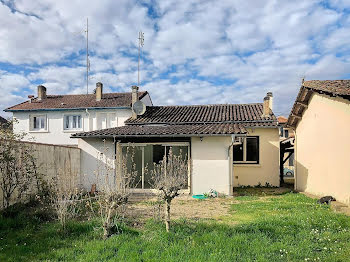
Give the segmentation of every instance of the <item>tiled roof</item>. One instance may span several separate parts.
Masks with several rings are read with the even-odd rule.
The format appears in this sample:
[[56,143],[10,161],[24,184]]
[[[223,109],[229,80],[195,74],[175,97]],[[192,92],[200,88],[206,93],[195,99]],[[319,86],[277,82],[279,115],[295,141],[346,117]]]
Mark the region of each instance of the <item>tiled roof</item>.
[[336,96],[350,96],[350,80],[311,80],[309,81],[304,81],[303,86],[307,88],[315,91],[319,91]]
[[300,89],[295,102],[293,106],[290,114],[288,118],[287,125],[290,126],[295,127],[301,118],[303,114],[306,109],[312,94],[314,92],[325,94],[331,96],[339,96],[346,99],[350,100],[350,80],[311,80],[309,81],[304,81]]
[[[122,107],[131,107],[131,92],[126,93],[104,93],[100,101],[96,101],[96,95],[94,94],[82,95],[84,94],[76,95],[48,95],[46,99],[39,101],[35,97],[31,102],[27,101],[8,108],[4,111],[15,111],[20,110],[25,111],[29,110],[52,109],[90,108],[99,108]],[[138,92],[139,99],[142,99],[147,93],[147,91],[143,92]]]
[[283,116],[278,116],[277,119],[278,123],[281,124],[285,124],[287,122],[287,118]]
[[228,104],[226,105],[212,105],[190,106],[157,106],[147,107],[145,114],[134,119],[129,119],[125,122],[126,126],[75,134],[71,137],[114,137],[137,136],[188,136],[217,135],[245,134],[248,127],[277,127],[277,120],[273,113],[268,117],[262,117],[263,104],[254,104],[238,105]]
[[180,125],[129,125],[113,128],[106,129],[87,132],[74,134],[71,136],[76,138],[81,137],[120,137],[143,136],[190,136],[213,135],[220,135],[241,134],[245,134],[246,130],[242,124],[223,124],[219,123],[217,124],[202,124]]
[[272,114],[267,117],[263,117],[263,103],[258,103],[256,104],[232,104],[210,105],[177,106],[156,106],[148,107],[145,113],[141,116],[139,116],[135,119],[129,119],[124,123],[129,124],[148,124],[152,123],[163,124],[174,124],[207,123],[221,123],[244,122],[268,122],[277,121],[275,116]]

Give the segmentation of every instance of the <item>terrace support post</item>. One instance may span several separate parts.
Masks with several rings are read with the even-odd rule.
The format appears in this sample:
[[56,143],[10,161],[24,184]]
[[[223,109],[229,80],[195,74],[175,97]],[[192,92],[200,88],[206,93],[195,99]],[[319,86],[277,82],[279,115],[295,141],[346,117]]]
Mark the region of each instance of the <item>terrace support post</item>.
[[280,164],[280,186],[284,183],[283,172],[283,168],[284,160],[283,162],[284,158],[283,160],[284,156],[284,148],[283,145],[280,149],[280,162],[279,160]]

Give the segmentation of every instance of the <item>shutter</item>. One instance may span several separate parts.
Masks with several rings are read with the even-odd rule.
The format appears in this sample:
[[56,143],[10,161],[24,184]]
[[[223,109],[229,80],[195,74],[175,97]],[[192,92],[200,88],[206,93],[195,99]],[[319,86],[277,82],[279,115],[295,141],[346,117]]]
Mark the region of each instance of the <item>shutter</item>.
[[29,131],[31,131],[35,128],[34,127],[33,123],[34,119],[32,115],[30,115],[29,120]]

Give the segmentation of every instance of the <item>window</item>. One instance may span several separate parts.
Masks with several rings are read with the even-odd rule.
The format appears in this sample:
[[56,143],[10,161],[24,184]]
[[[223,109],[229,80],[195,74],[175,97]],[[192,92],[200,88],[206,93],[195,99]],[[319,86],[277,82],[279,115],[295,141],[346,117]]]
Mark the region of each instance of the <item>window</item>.
[[233,162],[236,163],[241,163],[258,164],[259,162],[259,137],[246,137],[242,139],[242,144],[233,146]]
[[47,119],[46,115],[32,115],[34,116],[30,116],[30,131],[46,131],[47,129]]
[[81,115],[65,115],[64,118],[64,130],[81,130],[82,128],[82,119]]
[[[124,144],[122,147],[122,154],[126,159],[127,163],[126,164],[128,170],[133,168],[133,171],[136,171],[136,175],[133,186],[139,189],[152,189],[151,171],[152,171],[154,163],[159,164],[164,158],[168,156],[171,147],[174,155],[177,156],[181,156],[184,160],[188,159],[188,155],[189,145],[187,144],[141,144],[133,146],[128,148],[128,144]],[[183,188],[185,189],[188,187],[187,185]]]
[[115,113],[98,113],[97,116],[97,128],[98,130],[103,129],[114,127],[117,127],[117,118]]
[[289,137],[289,131],[288,130],[284,130],[285,134],[284,136],[287,138]]

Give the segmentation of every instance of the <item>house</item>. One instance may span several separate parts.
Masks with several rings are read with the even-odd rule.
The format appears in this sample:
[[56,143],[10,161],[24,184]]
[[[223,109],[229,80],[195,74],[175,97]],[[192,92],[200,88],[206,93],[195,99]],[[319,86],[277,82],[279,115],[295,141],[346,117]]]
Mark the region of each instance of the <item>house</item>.
[[279,128],[280,140],[283,140],[292,137],[294,137],[294,133],[293,129],[288,127],[286,124],[288,119],[286,117],[282,116],[278,116],[277,119]]
[[[48,95],[46,87],[39,85],[37,89],[38,91],[37,97],[29,96],[29,100],[14,106],[7,108],[5,112],[12,112],[15,120],[13,128],[14,132],[25,132],[29,134],[28,138],[34,138],[36,142],[65,145],[77,145],[77,140],[69,138],[72,133],[97,130],[105,128],[116,127],[124,125],[124,121],[132,115],[131,104],[131,92],[127,93],[103,93],[103,83],[96,83],[95,94],[63,95]],[[148,106],[152,105],[150,96],[147,92],[138,92],[139,99]]]
[[[213,189],[227,195],[232,194],[234,187],[245,186],[279,186],[279,132],[277,120],[272,111],[272,93],[268,93],[263,103],[249,104],[186,105],[182,106],[147,106],[145,114],[134,116],[125,121],[125,126],[73,134],[71,138],[78,138],[78,146],[81,150],[81,162],[84,187],[89,190],[92,184],[94,173],[98,168],[99,162],[97,158],[100,154],[106,156],[105,162],[113,161],[115,152],[121,152],[119,156],[125,154],[125,149],[128,145],[132,145],[134,149],[134,163],[137,169],[138,191],[146,192],[152,189],[150,179],[145,171],[154,163],[158,163],[168,153],[171,146],[174,153],[189,159],[187,191],[192,194],[201,194]],[[106,146],[110,151],[105,151]]]
[[350,80],[340,80],[326,81],[312,80],[303,82],[288,119],[287,125],[295,130],[295,157],[296,165],[295,186],[296,190],[308,192],[320,196],[331,195],[343,203],[350,204],[350,169],[349,165],[350,155],[350,141],[349,137],[350,131]]

